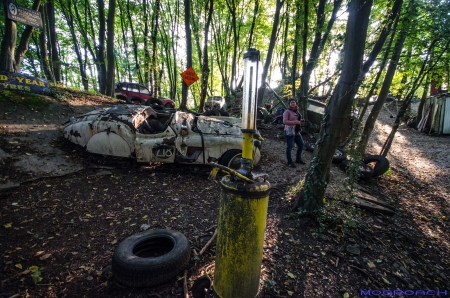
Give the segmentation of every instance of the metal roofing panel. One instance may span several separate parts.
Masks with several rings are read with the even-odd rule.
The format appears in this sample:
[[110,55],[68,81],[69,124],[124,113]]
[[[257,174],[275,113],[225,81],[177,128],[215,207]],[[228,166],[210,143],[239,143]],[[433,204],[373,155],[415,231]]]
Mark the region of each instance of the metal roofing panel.
[[450,134],[450,96],[447,96],[444,100],[443,108],[444,112],[443,119],[442,133],[445,134]]

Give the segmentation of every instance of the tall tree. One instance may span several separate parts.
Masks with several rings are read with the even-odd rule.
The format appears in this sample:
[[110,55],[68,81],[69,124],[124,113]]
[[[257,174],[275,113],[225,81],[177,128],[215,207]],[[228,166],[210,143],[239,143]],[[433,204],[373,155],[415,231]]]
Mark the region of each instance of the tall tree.
[[109,96],[114,97],[115,73],[115,56],[114,52],[115,32],[114,27],[115,22],[116,6],[116,0],[109,0],[108,14],[107,29],[107,73],[105,83],[105,94]]
[[48,0],[46,3],[46,8],[47,8],[46,12],[47,16],[48,41],[49,45],[48,49],[50,50],[50,58],[52,63],[53,73],[56,82],[61,82],[61,63],[59,55],[58,43],[56,31],[55,9],[54,0]]
[[352,0],[348,6],[348,17],[344,49],[344,61],[341,75],[329,103],[321,125],[321,129],[316,143],[316,147],[311,165],[307,172],[304,185],[301,192],[294,205],[295,210],[300,207],[311,212],[323,206],[323,199],[329,178],[331,165],[334,152],[341,139],[341,134],[350,114],[351,108],[363,66],[362,62],[367,32],[368,23],[373,0]]
[[[302,108],[302,114],[307,117],[306,109],[310,80],[313,71],[317,65],[320,54],[321,55],[337,17],[337,13],[341,7],[342,0],[333,0],[333,9],[326,28],[324,28],[326,13],[325,9],[327,1],[325,0],[319,0],[316,10],[316,22],[314,30],[314,38],[308,59],[306,59],[307,52],[308,32],[308,13],[305,11],[304,32],[302,58],[302,70],[298,97]],[[305,5],[305,10],[307,9],[306,3]]]
[[[382,85],[377,100],[374,105],[366,121],[358,147],[359,147],[360,154],[364,156],[370,135],[373,130],[375,122],[386,100],[391,86],[392,80],[396,71],[400,58],[401,51],[406,37],[406,31],[408,26],[405,21],[404,26],[399,35],[396,43],[394,47],[393,55],[390,62]],[[413,15],[408,13],[408,16]],[[409,19],[407,22],[409,23]]]
[[266,59],[262,70],[261,81],[257,101],[259,105],[261,105],[265,90],[267,76],[271,63],[277,35],[281,9],[284,3],[284,0],[276,0],[276,8],[274,17],[273,24],[269,46],[267,50]]
[[104,0],[97,0],[98,10],[99,34],[98,36],[97,53],[99,69],[99,90],[101,94],[106,94],[106,80],[107,75],[106,71],[105,50],[106,47],[105,43],[106,39],[106,24],[105,9],[105,5]]
[[206,3],[206,15],[207,19],[205,24],[204,33],[203,55],[202,64],[201,88],[199,108],[199,112],[203,112],[203,108],[204,104],[207,94],[208,80],[210,72],[209,61],[208,43],[209,41],[209,32],[212,19],[214,4],[214,0],[207,0]]
[[[190,0],[184,0],[184,7],[185,21],[186,43],[186,68],[188,68],[192,67],[192,40],[190,22]],[[182,90],[182,97],[180,107],[180,109],[186,110],[187,108],[188,87],[186,83],[184,82],[183,81]]]

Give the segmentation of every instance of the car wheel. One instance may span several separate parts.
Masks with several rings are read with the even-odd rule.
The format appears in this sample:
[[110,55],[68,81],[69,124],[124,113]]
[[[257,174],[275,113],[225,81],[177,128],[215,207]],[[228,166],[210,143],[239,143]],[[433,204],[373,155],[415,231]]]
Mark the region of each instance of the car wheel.
[[160,284],[174,277],[184,269],[190,260],[190,247],[188,239],[181,232],[164,229],[155,229],[138,233],[131,236],[122,241],[116,248],[113,255],[112,264],[112,270],[116,281],[123,285],[133,287],[148,287]]
[[152,106],[157,105],[164,106],[164,105],[160,99],[156,98],[150,98],[146,103],[147,105]]
[[170,103],[167,103],[163,106],[165,106],[165,108],[170,109],[175,107]]
[[368,156],[363,159],[363,163],[367,164],[373,168],[374,175],[372,176],[376,177],[379,176],[383,174],[388,170],[390,166],[389,162],[384,156],[378,155],[372,155]]
[[145,100],[141,99],[143,98],[135,97],[129,97],[126,99],[126,103],[130,104],[134,104],[138,105],[146,103],[145,102]]
[[234,170],[238,170],[240,168],[241,164],[240,160],[242,156],[242,150],[233,149],[228,151],[221,157],[221,158],[219,163]]

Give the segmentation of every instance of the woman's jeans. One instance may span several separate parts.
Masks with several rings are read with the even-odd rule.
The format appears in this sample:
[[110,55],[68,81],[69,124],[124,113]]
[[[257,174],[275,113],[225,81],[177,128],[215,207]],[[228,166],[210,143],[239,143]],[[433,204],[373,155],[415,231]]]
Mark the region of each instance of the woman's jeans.
[[288,164],[289,164],[293,163],[291,155],[292,149],[294,146],[294,141],[297,146],[296,161],[299,161],[303,159],[301,157],[304,144],[304,142],[300,132],[296,132],[294,136],[287,136],[285,131],[286,142],[287,144],[286,155]]

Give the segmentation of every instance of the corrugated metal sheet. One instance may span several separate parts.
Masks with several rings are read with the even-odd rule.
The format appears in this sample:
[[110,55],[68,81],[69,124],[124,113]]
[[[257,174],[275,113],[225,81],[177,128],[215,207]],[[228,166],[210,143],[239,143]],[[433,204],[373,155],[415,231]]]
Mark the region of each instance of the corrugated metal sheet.
[[442,109],[444,111],[443,115],[442,119],[443,117],[442,133],[445,134],[450,134],[450,96],[447,96],[444,101]]

